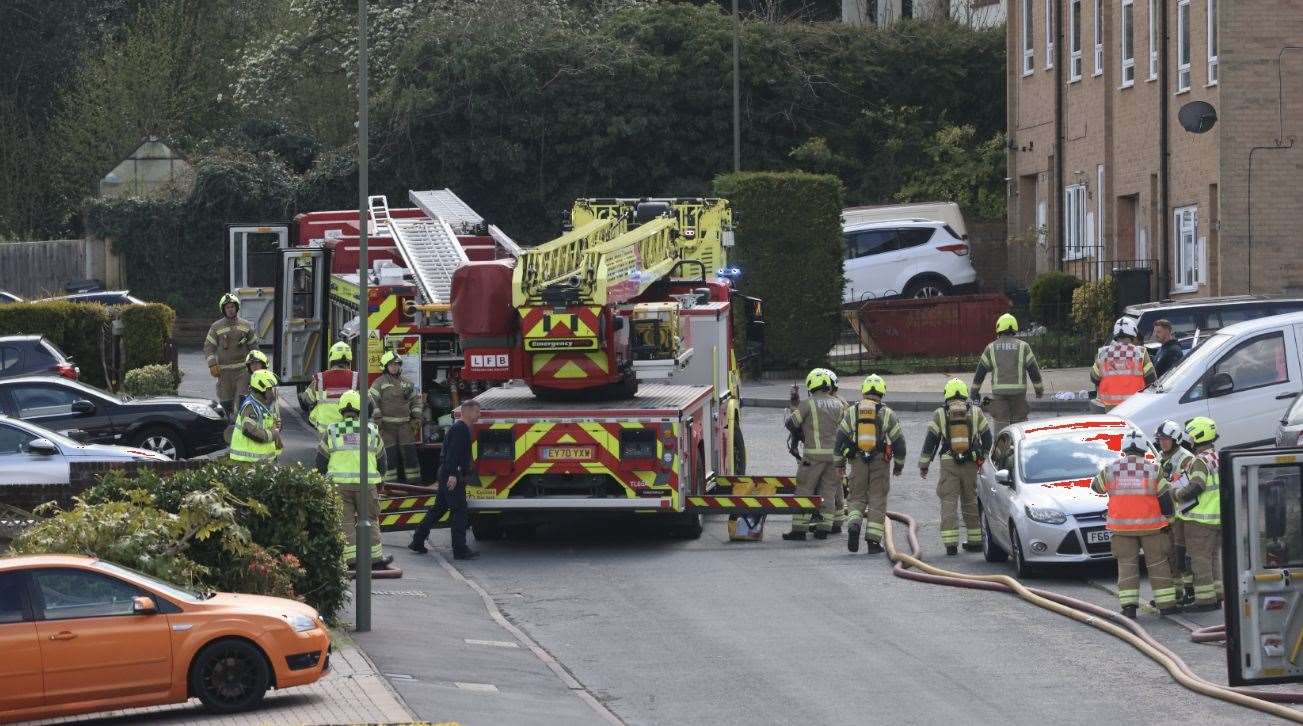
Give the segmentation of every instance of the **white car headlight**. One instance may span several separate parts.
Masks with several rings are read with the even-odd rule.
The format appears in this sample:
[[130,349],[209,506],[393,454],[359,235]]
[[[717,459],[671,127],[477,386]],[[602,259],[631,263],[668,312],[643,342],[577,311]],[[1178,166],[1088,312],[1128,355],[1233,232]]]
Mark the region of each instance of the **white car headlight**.
[[191,412],[203,417],[214,420],[221,420],[223,417],[211,406],[207,404],[193,403],[183,403],[182,405]]
[[283,615],[295,632],[303,632],[311,630],[318,627],[313,619],[301,614]]
[[1025,512],[1028,517],[1033,520],[1041,523],[1052,524],[1061,524],[1066,522],[1067,516],[1063,512],[1053,509],[1028,505],[1025,508]]

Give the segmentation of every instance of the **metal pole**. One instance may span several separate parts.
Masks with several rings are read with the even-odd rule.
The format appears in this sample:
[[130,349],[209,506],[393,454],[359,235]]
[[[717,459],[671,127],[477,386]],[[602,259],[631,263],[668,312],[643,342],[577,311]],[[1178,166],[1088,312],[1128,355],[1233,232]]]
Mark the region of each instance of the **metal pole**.
[[740,18],[738,6],[738,0],[732,0],[732,9],[734,24],[732,47],[733,124],[733,168],[734,172],[740,171],[740,85],[739,62],[739,48]]
[[368,88],[367,65],[367,0],[358,0],[358,84],[359,90],[358,121],[359,243],[359,291],[358,308],[361,373],[358,377],[360,404],[359,418],[362,434],[359,438],[360,464],[359,494],[356,507],[357,521],[355,535],[356,557],[355,631],[366,632],[371,629],[371,569],[370,542],[372,534],[368,475],[369,447],[369,362],[368,297],[368,232],[369,214],[368,191]]

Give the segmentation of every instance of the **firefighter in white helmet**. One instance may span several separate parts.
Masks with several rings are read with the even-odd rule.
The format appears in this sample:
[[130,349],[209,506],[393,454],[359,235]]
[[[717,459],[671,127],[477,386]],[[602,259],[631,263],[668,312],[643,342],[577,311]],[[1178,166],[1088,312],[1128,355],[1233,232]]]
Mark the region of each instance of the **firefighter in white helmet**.
[[1147,351],[1139,342],[1135,319],[1123,317],[1117,320],[1113,328],[1113,342],[1099,349],[1090,377],[1096,388],[1096,403],[1107,410],[1121,403],[1131,396],[1156,381],[1156,373]]

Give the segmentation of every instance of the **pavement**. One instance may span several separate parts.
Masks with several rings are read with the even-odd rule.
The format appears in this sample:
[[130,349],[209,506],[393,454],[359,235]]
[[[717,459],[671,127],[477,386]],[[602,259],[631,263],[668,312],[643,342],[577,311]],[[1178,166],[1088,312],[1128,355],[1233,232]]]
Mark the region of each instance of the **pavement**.
[[[887,384],[886,403],[897,411],[930,411],[940,405],[940,393],[948,380],[956,377],[971,385],[973,370],[967,369],[950,372],[882,375]],[[1091,402],[1077,397],[1083,391],[1093,390],[1089,368],[1042,370],[1045,397],[1037,400],[1028,386],[1029,409],[1034,412],[1060,415],[1092,411]],[[742,401],[745,406],[779,408],[788,406],[789,390],[794,383],[804,390],[804,379],[768,379],[755,381],[744,381],[742,388]],[[839,386],[845,398],[857,394],[865,375],[848,375],[840,377]],[[1071,400],[1056,399],[1056,395],[1074,395]],[[989,393],[990,379],[989,375],[984,383],[984,390]]]

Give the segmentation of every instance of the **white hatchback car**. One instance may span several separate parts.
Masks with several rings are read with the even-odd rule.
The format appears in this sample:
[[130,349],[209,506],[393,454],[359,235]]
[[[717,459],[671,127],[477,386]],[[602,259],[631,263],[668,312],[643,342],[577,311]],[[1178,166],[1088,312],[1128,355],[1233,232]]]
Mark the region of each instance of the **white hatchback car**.
[[844,303],[860,303],[871,299],[899,296],[910,298],[934,297],[970,291],[975,287],[977,275],[972,263],[971,248],[965,237],[946,222],[915,218],[847,223],[843,228],[845,247],[844,276]]
[[990,458],[979,473],[978,488],[985,560],[996,563],[1010,558],[1018,576],[1031,575],[1038,565],[1077,563],[1112,558],[1109,531],[1105,528],[1108,497],[1091,490],[1090,483],[1103,465],[1119,457],[1124,434],[1136,428],[1132,423],[1116,416],[1097,414],[1024,422],[1006,427],[997,438]]

